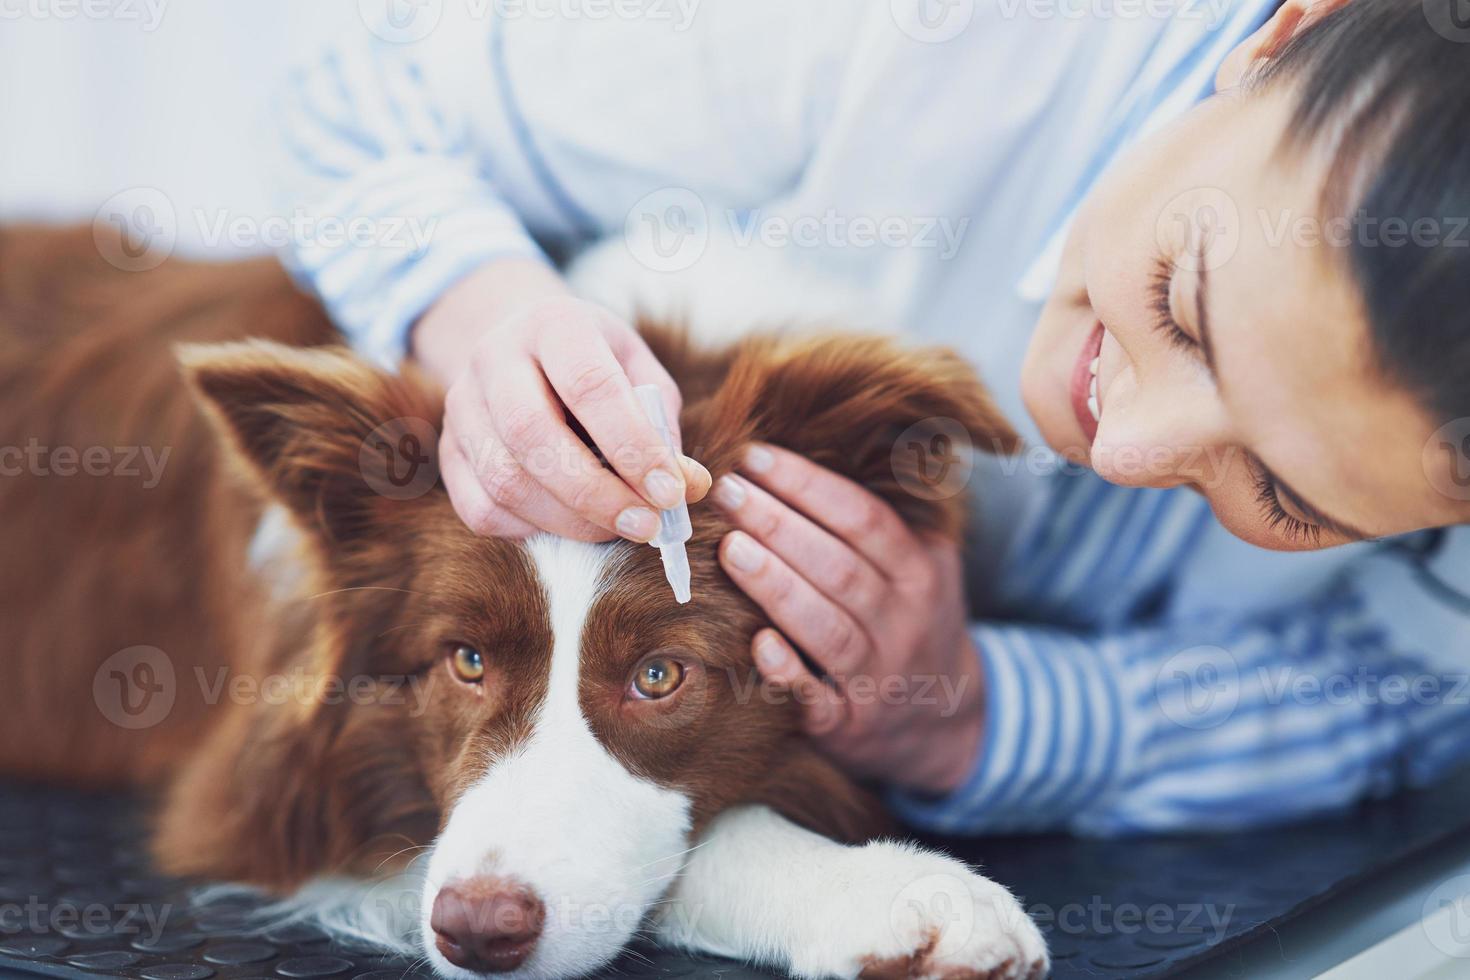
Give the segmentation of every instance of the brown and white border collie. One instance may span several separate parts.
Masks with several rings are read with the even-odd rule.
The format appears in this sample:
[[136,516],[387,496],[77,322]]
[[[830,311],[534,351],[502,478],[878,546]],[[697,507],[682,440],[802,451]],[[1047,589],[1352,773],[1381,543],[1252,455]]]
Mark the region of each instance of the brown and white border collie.
[[[729,526],[712,505],[693,508],[693,602],[673,602],[654,549],[622,543],[486,540],[465,530],[433,477],[402,494],[384,485],[382,445],[412,445],[431,468],[443,396],[412,373],[386,374],[346,352],[322,312],[269,260],[215,266],[170,261],[147,273],[118,272],[100,258],[93,230],[0,230],[0,446],[12,448],[0,492],[7,542],[0,560],[0,643],[8,675],[0,728],[0,773],[60,783],[157,789],[156,857],[165,871],[264,888],[294,913],[424,957],[445,977],[573,978],[608,964],[638,933],[679,948],[746,959],[806,977],[1041,977],[1048,968],[1043,941],[1012,895],[955,859],[889,838],[881,806],[801,738],[796,705],[761,685],[749,662],[749,640],[766,619],[718,570],[716,545]],[[781,331],[710,348],[652,323],[644,331],[683,389],[683,443],[718,478],[754,438],[790,447],[871,487],[916,525],[957,536],[964,502],[913,495],[893,440],[908,427],[955,419],[983,442],[1013,439],[960,358],[867,335]],[[632,682],[651,663],[674,685],[641,697]],[[272,547],[257,530],[267,514],[284,515]]]

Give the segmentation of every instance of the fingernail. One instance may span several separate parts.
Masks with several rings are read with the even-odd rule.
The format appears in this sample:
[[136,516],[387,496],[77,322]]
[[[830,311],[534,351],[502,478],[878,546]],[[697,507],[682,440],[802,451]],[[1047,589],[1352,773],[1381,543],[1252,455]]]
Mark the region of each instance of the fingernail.
[[756,445],[750,445],[745,451],[743,464],[744,468],[753,473],[763,473],[769,470],[774,464],[774,456],[769,450],[762,446]]
[[785,655],[778,641],[768,635],[764,635],[758,639],[755,650],[755,657],[759,665],[773,671],[780,667],[785,659]]
[[619,514],[615,522],[616,530],[625,537],[640,542],[646,542],[654,536],[658,529],[658,514],[646,508],[634,507],[626,509]]
[[712,494],[713,498],[718,505],[727,510],[736,510],[741,506],[746,498],[746,491],[736,478],[730,475],[726,475],[721,477],[714,487]]
[[692,468],[696,473],[702,475],[703,481],[707,484],[712,481],[712,476],[708,470],[704,465],[688,456],[683,457],[687,466]]
[[681,482],[666,470],[656,469],[645,476],[644,485],[648,495],[660,508],[665,509],[676,507],[683,501],[683,487]]
[[738,531],[731,533],[727,547],[727,556],[732,564],[739,570],[748,573],[757,572],[765,560],[761,548],[747,535]]

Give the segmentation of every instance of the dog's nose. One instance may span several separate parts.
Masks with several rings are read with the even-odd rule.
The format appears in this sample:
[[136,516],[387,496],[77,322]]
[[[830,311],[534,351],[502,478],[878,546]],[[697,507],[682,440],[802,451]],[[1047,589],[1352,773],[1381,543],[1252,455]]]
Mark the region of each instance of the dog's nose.
[[464,969],[485,973],[501,973],[516,969],[530,956],[541,933],[545,906],[532,890],[516,880],[501,878],[471,878],[443,886],[436,895],[431,912],[430,925],[436,936],[436,948],[450,962]]

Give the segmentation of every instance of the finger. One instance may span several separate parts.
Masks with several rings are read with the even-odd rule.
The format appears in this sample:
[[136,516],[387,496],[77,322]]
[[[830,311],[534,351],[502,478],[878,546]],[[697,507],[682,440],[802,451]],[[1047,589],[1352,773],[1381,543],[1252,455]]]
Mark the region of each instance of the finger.
[[537,529],[568,538],[585,541],[604,541],[614,536],[605,529],[587,521],[557,500],[546,488],[531,477],[505,448],[497,443],[493,436],[488,436],[472,448],[462,439],[460,445],[471,472],[485,497],[497,510]]
[[[521,459],[502,442],[496,433],[491,410],[481,395],[482,387],[472,384],[458,387],[449,394],[460,450],[485,495],[494,507],[538,529],[577,540],[603,541],[613,536],[606,528],[587,520],[560,501],[545,484],[528,471]],[[586,453],[585,446],[577,445]]]
[[781,631],[798,645],[827,673],[836,676],[855,673],[868,661],[871,647],[868,637],[858,622],[747,533],[737,530],[725,535],[720,544],[719,555],[722,567],[735,583],[763,609]]
[[[481,385],[486,393],[489,424],[516,465],[514,469],[497,463],[476,466],[482,480],[492,481],[486,488],[494,501],[549,531],[584,540],[599,540],[613,532],[634,541],[647,542],[658,530],[658,515],[617,476],[605,468],[567,424],[544,379],[530,372],[502,372]],[[591,525],[604,531],[597,537],[571,533],[570,520],[573,516],[579,524]],[[553,526],[535,521],[529,509],[535,507]]]
[[687,456],[680,456],[680,463],[686,483],[687,489],[685,498],[687,503],[695,503],[703,499],[710,492],[712,484],[712,477],[708,470],[700,463]]
[[615,536],[611,532],[584,519],[564,505],[517,466],[502,468],[491,474],[480,474],[479,479],[484,491],[495,506],[540,530],[562,537],[580,541],[597,542],[607,541]]
[[918,541],[892,507],[875,495],[851,480],[816,464],[798,454],[782,448],[763,444],[752,444],[745,452],[740,465],[741,471],[757,483],[823,526],[856,549],[872,565],[890,579],[902,576],[915,561],[919,551]]
[[614,354],[623,365],[633,386],[653,384],[659,388],[664,400],[666,415],[670,425],[676,447],[682,448],[682,434],[680,422],[682,407],[682,396],[673,377],[653,353],[642,336],[635,331],[628,330],[615,333],[610,342]]
[[846,715],[846,704],[835,689],[812,674],[793,647],[776,630],[766,629],[758,632],[752,642],[754,660],[762,676],[774,685],[791,691],[802,708],[803,726],[807,733],[814,736],[826,735],[839,727]]
[[455,439],[446,429],[445,437],[441,439],[440,460],[440,471],[455,512],[471,531],[481,536],[494,537],[525,538],[536,533],[536,528],[495,506],[484,491]]
[[713,498],[738,527],[749,533],[785,561],[794,571],[859,620],[867,621],[873,614],[881,614],[882,599],[889,590],[885,579],[867,560],[852,547],[763,489],[737,475],[727,474],[716,485]]
[[628,376],[601,333],[590,333],[577,350],[564,343],[543,344],[538,352],[547,381],[574,418],[578,420],[612,467],[643,498],[661,510],[674,507],[684,500],[686,490],[681,467],[638,403]]

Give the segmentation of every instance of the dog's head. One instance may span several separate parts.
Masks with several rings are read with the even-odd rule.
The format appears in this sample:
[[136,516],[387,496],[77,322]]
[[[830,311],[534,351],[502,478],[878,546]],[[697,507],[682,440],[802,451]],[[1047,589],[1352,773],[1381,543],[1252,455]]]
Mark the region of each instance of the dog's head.
[[[305,351],[255,343],[187,350],[186,370],[246,473],[292,516],[307,545],[310,578],[273,621],[258,624],[267,646],[241,656],[241,670],[300,678],[310,698],[231,707],[168,798],[158,844],[172,869],[287,888],[326,874],[371,875],[404,860],[394,854],[431,841],[416,919],[422,944],[436,968],[449,975],[511,971],[524,976],[576,975],[606,963],[629,941],[670,884],[700,827],[728,806],[759,801],[828,836],[858,840],[882,827],[875,802],[813,751],[798,735],[798,706],[761,683],[749,660],[750,637],[767,621],[719,570],[715,550],[728,525],[713,505],[692,507],[693,602],[674,603],[655,549],[624,543],[591,545],[544,537],[525,542],[476,538],[458,520],[433,469],[442,398],[413,377],[386,376],[341,351]],[[668,334],[653,341],[685,392],[684,447],[720,476],[753,438],[788,446],[876,490],[914,524],[958,535],[965,501],[953,486],[936,490],[922,450],[959,430],[988,450],[1013,441],[964,362],[944,351],[908,351],[876,338],[758,339],[717,354],[694,351]]]

